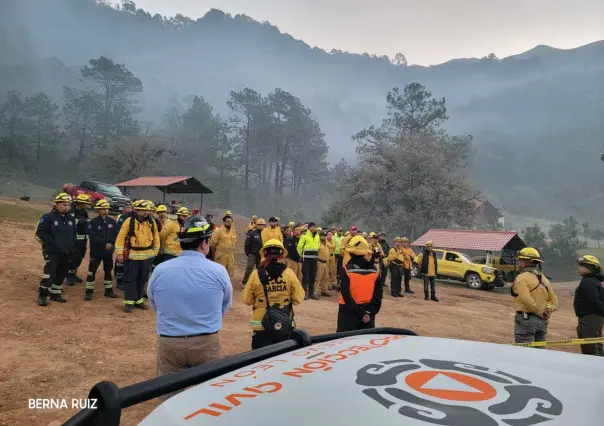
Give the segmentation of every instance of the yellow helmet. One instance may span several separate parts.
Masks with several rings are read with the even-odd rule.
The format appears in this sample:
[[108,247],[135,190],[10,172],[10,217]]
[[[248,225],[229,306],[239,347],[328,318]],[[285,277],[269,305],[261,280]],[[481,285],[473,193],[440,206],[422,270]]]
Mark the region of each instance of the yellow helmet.
[[90,197],[88,194],[84,194],[82,193],[77,196],[75,200],[77,202],[75,203],[86,204],[90,204]]
[[289,223],[289,227],[293,229],[295,226],[295,222],[291,221]]
[[181,207],[177,210],[176,215],[181,216],[189,217],[190,213],[187,207]]
[[98,210],[99,209],[109,209],[110,207],[110,205],[108,201],[104,199],[99,199],[101,200],[98,200],[94,208]]
[[167,207],[165,205],[161,204],[156,207],[156,213],[167,213]]
[[320,232],[318,233],[322,232],[322,228],[321,227],[317,227],[316,230],[316,232]]
[[361,235],[366,238],[368,237],[366,236],[368,236],[366,232],[362,232],[362,234]]
[[72,201],[72,197],[68,194],[63,192],[61,193],[60,193],[55,197],[54,202],[55,204],[67,202],[65,203],[71,203]]
[[432,241],[428,241],[425,243],[425,247],[433,247],[433,243]]
[[288,253],[284,246],[282,242],[276,239],[269,239],[263,246],[260,250],[260,254],[262,258],[265,258],[267,254],[281,254],[283,258],[287,257]]
[[349,236],[350,235],[350,231],[346,231],[345,234],[345,236]]
[[137,200],[137,201],[133,203],[133,207],[135,210],[148,211],[155,211],[155,208],[154,203],[148,200]]
[[535,248],[531,247],[527,247],[520,250],[520,251],[517,257],[518,260],[525,260],[532,261],[536,263],[543,263],[543,260],[542,260],[539,252]]
[[256,215],[252,215],[251,220],[255,220],[258,219]]
[[373,253],[371,248],[365,239],[361,236],[357,235],[352,238],[349,242],[345,248],[346,252],[352,255],[361,256],[369,256]]
[[275,219],[278,221],[276,222],[280,222],[280,217],[275,217]]
[[588,265],[595,266],[598,270],[602,269],[599,261],[595,256],[587,254],[582,256],[577,259],[577,263],[583,265]]
[[232,212],[229,210],[227,210],[224,215],[225,216],[232,216]]
[[377,236],[378,235],[374,232],[370,232],[368,236],[370,238],[376,238]]
[[266,225],[266,221],[262,218],[258,218],[260,219],[257,219],[256,224],[257,225]]
[[402,238],[401,240],[401,237],[395,237],[394,240],[394,242],[401,242]]
[[409,242],[409,239],[406,237],[401,237],[400,240],[402,242]]

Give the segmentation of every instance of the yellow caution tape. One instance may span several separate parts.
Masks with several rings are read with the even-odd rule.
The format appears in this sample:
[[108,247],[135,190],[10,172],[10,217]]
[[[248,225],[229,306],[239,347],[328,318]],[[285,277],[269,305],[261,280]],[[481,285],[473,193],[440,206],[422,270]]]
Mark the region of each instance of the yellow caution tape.
[[532,347],[538,347],[561,346],[567,346],[576,345],[589,344],[604,343],[604,337],[600,338],[595,338],[573,339],[566,340],[548,341],[537,342],[527,343],[514,343],[513,346]]

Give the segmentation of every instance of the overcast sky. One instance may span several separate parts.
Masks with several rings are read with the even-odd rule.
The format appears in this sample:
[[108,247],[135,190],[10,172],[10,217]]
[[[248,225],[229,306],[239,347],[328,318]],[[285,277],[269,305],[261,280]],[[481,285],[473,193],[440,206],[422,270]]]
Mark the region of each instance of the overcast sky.
[[604,39],[604,0],[135,0],[136,5],[150,12],[170,16],[180,13],[194,19],[204,15],[212,7],[234,15],[243,13],[259,21],[269,21],[281,30],[309,44],[329,51],[333,48],[356,53],[366,52],[393,57],[398,52],[404,53],[410,64],[427,65],[441,63],[454,58],[467,57],[482,57],[492,52],[501,57],[523,52],[539,44],[545,44],[560,48],[571,48]]

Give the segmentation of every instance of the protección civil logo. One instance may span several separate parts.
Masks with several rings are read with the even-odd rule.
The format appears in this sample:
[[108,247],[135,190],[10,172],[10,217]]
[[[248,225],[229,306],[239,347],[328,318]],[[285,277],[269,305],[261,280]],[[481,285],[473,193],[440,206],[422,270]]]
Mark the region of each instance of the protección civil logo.
[[38,410],[51,409],[97,409],[98,407],[97,399],[78,399],[56,398],[30,398],[28,401],[28,405],[29,409],[34,409]]

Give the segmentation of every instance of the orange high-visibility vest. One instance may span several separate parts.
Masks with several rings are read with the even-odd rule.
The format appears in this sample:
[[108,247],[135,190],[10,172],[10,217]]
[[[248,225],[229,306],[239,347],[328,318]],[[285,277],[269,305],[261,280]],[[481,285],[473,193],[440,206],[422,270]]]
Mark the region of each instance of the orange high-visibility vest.
[[[355,303],[359,305],[363,304],[370,303],[373,297],[375,287],[378,276],[378,272],[373,269],[363,269],[357,268],[348,270],[347,266],[344,266],[343,268],[348,277],[350,282],[349,291]],[[346,304],[340,291],[339,298],[339,304]]]

